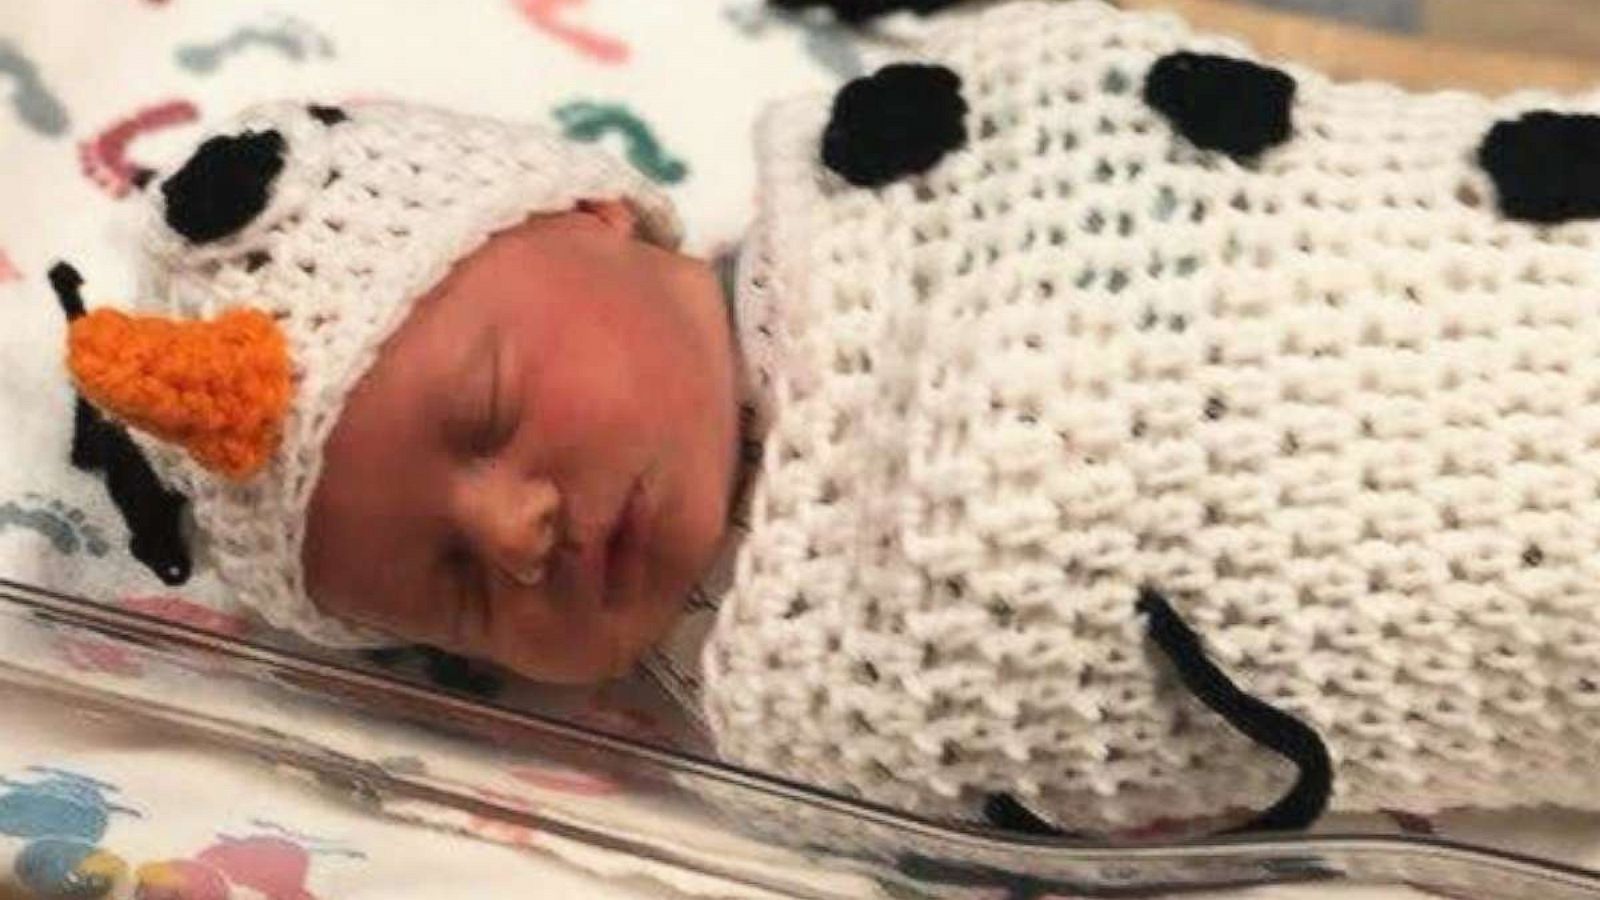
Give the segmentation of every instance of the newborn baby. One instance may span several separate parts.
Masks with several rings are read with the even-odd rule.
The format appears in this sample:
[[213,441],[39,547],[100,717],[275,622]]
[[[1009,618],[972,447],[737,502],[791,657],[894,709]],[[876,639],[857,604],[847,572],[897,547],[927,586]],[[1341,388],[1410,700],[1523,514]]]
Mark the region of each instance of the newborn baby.
[[[231,585],[272,623],[335,645],[418,642],[497,661],[539,680],[582,683],[621,674],[658,638],[718,549],[726,528],[736,450],[735,359],[725,301],[708,265],[676,252],[678,224],[669,204],[647,181],[605,153],[535,129],[398,104],[368,104],[350,110],[283,102],[254,108],[206,141],[154,191],[149,305],[184,318],[208,318],[233,307],[264,314],[281,348],[274,371],[236,371],[237,340],[201,349],[206,326],[97,311],[75,324],[70,361],[88,398],[159,440],[141,439],[160,470],[192,501],[200,540]],[[237,386],[284,379],[277,409]],[[158,336],[152,347],[138,347],[141,328]]]
[[309,504],[303,558],[309,591],[327,613],[414,640],[503,663],[537,679],[590,681],[624,673],[663,632],[721,544],[728,518],[736,439],[732,340],[720,288],[706,265],[635,236],[638,218],[626,199],[583,200],[574,212],[542,215],[493,236],[418,302],[350,395],[325,445],[321,476]]
[[1351,809],[1594,803],[1600,795],[1600,367],[1600,121],[1553,97],[1418,96],[1255,63],[1243,47],[1087,2],[1006,5],[934,34],[919,56],[826,96],[780,104],[761,124],[761,210],[746,244],[731,323],[706,265],[676,254],[672,213],[649,185],[601,155],[529,129],[403,106],[261,107],[218,133],[157,189],[150,305],[181,323],[98,310],[73,324],[70,363],[85,396],[130,425],[169,483],[192,499],[199,536],[226,578],[272,622],[327,643],[420,641],[496,660],[534,677],[575,682],[623,672],[671,623],[685,595],[729,544],[743,393],[762,449],[749,481],[745,533],[703,657],[705,718],[729,759],[897,806],[1036,830],[1112,826],[1251,808],[1255,827],[1303,827],[1330,803]]

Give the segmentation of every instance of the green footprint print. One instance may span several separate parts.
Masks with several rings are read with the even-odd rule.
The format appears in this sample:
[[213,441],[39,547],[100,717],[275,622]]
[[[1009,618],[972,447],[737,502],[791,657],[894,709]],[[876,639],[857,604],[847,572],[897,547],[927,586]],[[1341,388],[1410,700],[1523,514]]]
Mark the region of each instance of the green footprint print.
[[598,141],[611,132],[622,133],[626,143],[626,156],[630,163],[653,181],[667,185],[678,184],[688,175],[688,167],[686,163],[667,154],[647,124],[624,105],[575,101],[557,108],[554,113],[568,138],[586,142]]
[[98,528],[87,520],[85,513],[58,500],[29,493],[18,499],[0,502],[0,535],[11,529],[30,530],[46,538],[57,552],[70,556],[83,551],[94,557],[104,557],[112,548]]

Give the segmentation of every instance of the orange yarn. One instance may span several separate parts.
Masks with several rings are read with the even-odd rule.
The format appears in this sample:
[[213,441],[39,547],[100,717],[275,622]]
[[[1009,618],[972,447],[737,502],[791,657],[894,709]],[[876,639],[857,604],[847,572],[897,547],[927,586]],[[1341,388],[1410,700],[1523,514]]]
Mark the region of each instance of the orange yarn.
[[154,316],[135,316],[103,307],[74,320],[70,326],[68,364],[81,393],[91,402],[120,420],[163,440],[183,446],[203,467],[240,481],[261,470],[276,449],[291,393],[290,364],[285,338],[270,315],[254,309],[230,309],[211,321],[183,321]]

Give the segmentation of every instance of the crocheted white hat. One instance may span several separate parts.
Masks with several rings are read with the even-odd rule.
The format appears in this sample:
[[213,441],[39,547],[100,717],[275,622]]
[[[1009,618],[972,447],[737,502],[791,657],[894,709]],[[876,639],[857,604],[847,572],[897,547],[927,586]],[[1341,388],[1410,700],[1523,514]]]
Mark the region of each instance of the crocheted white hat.
[[323,447],[349,392],[418,299],[494,233],[535,214],[567,211],[583,200],[624,200],[634,207],[644,239],[671,248],[679,242],[679,226],[668,199],[620,161],[543,129],[400,103],[366,103],[346,109],[281,101],[251,108],[200,144],[181,168],[151,189],[147,274],[138,305],[155,320],[102,310],[74,323],[70,362],[83,395],[114,417],[146,432],[135,437],[165,483],[190,498],[202,549],[231,588],[273,625],[332,646],[385,643],[386,637],[323,616],[306,594],[301,562],[306,510],[321,468]]

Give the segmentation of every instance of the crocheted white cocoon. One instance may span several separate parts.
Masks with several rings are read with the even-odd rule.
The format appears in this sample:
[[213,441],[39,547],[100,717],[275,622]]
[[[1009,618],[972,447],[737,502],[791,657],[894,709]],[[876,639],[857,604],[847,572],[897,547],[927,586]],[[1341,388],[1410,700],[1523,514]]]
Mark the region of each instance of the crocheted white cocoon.
[[1189,33],[1178,20],[1080,2],[1008,5],[934,33],[925,53],[962,77],[970,141],[927,173],[875,191],[851,187],[817,162],[830,97],[797,100],[770,113],[761,128],[762,206],[743,275],[739,325],[769,421],[747,540],[706,652],[705,709],[722,753],[741,763],[927,813],[972,815],[985,794],[1005,791],[1065,827],[1116,825],[1268,805],[1294,775],[1187,695],[1146,637],[1134,604],[1140,584],[1160,587],[1239,686],[1312,724],[1335,758],[1335,808],[1429,810],[1548,803],[1600,807],[1600,224],[1541,227],[1503,219],[1475,149],[1492,123],[1531,108],[1595,109],[1600,97],[1412,95],[1381,84],[1340,85],[1296,67],[1295,135],[1250,168],[1191,146],[1139,96],[1150,63],[1176,49],[1250,56],[1242,46]]

